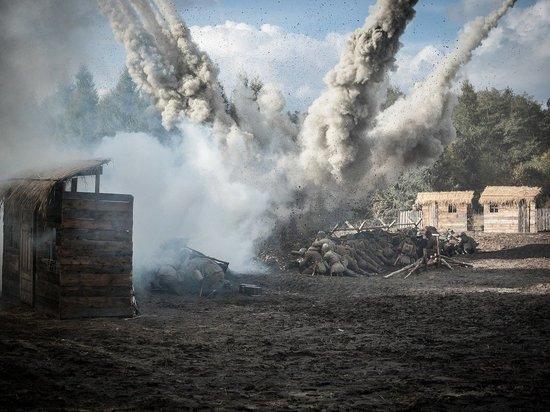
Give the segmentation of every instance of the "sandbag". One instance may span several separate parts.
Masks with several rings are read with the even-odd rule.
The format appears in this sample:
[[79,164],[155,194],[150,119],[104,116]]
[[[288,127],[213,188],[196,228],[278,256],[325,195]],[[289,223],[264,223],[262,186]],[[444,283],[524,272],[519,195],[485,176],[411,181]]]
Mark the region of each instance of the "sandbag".
[[330,273],[333,275],[337,275],[341,274],[345,271],[345,267],[340,262],[336,262],[331,266]]

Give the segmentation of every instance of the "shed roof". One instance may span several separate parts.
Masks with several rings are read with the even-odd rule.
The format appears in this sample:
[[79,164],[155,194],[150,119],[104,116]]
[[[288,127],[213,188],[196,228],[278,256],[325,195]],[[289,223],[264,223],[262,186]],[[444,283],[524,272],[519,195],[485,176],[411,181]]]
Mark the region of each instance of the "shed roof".
[[415,204],[418,205],[424,205],[436,202],[440,204],[467,204],[472,202],[474,191],[450,191],[446,192],[419,192]]
[[482,204],[494,203],[499,204],[511,204],[516,203],[522,200],[531,201],[541,193],[541,187],[515,186],[487,186],[481,195],[480,202]]
[[31,170],[23,173],[19,176],[6,180],[0,182],[0,204],[8,201],[13,202],[22,208],[33,209],[37,208],[43,212],[48,204],[50,194],[54,186],[59,182],[66,181],[77,175],[93,175],[99,167],[110,162],[110,159],[92,159],[90,160],[82,160],[62,163],[55,167],[47,170]]

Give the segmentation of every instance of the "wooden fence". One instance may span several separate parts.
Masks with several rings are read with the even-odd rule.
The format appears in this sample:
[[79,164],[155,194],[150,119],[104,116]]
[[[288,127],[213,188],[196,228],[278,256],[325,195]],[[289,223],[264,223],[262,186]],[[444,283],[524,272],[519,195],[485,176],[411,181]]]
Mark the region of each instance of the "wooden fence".
[[537,216],[536,220],[537,224],[537,231],[539,232],[550,231],[550,208],[540,208],[542,209],[537,209]]
[[407,227],[411,227],[422,226],[422,211],[411,210],[409,211],[400,211],[398,214],[397,223],[396,225],[401,228]]

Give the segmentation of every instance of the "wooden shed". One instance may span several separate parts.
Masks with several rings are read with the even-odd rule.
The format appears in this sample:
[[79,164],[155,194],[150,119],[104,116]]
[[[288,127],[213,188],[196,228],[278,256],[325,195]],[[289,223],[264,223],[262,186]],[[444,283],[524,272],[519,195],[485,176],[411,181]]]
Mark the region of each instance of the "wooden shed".
[[[2,271],[2,294],[20,299],[24,303],[61,318],[71,318],[105,316],[129,316],[133,314],[132,293],[132,245],[133,197],[129,195],[100,193],[100,178],[106,159],[96,159],[65,164],[53,170],[29,173],[22,177],[0,183],[0,197],[4,206],[3,254]],[[84,183],[92,182],[87,193]]]
[[472,212],[472,203],[474,191],[452,191],[448,192],[419,192],[415,204],[416,208],[422,210],[423,226],[433,226],[440,230],[452,229],[456,232],[461,232],[470,229],[469,224]]
[[535,201],[537,197],[541,192],[541,188],[537,187],[515,186],[487,186],[481,195],[480,202],[484,208],[484,231],[498,233],[522,233],[537,232],[536,217],[536,206]]

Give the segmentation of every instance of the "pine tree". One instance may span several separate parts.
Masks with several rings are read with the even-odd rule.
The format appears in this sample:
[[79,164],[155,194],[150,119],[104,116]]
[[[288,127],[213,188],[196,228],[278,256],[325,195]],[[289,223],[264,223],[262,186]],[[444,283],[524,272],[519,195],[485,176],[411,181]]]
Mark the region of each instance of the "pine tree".
[[101,99],[99,106],[100,116],[101,131],[103,135],[113,135],[119,132],[142,132],[151,134],[159,138],[161,141],[166,139],[168,134],[162,125],[159,113],[152,105],[148,98],[140,94],[126,68],[121,74],[116,85],[112,91]]
[[98,127],[98,109],[99,99],[96,87],[92,75],[86,66],[82,65],[75,77],[75,82],[74,89],[71,94],[69,105],[67,109],[67,130],[74,139],[83,144],[94,144],[99,140]]

